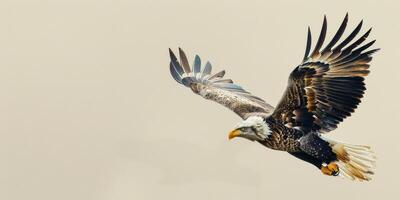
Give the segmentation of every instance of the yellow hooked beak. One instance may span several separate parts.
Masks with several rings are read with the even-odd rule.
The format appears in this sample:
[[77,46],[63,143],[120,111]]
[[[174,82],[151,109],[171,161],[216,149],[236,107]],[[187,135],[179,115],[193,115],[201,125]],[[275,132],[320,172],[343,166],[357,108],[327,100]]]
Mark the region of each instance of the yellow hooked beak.
[[238,136],[241,132],[241,131],[236,129],[236,130],[231,131],[228,136],[229,140],[231,140],[233,138]]

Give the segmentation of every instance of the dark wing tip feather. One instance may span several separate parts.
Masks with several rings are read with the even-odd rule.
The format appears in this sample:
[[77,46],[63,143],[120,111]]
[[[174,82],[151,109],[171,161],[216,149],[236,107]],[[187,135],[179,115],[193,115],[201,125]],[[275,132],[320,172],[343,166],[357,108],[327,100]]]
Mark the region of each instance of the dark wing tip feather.
[[343,34],[346,28],[348,21],[348,13],[346,13],[346,15],[340,26],[338,30],[332,39],[324,49],[323,51],[322,49],[322,54],[331,50],[331,49],[341,37]]
[[382,50],[379,48],[375,48],[377,49],[373,49],[366,52],[363,54],[368,54],[366,55],[370,56],[378,51]]
[[171,61],[177,61],[177,59],[175,55],[171,49],[170,47],[169,49],[169,54]]
[[366,40],[370,33],[372,29],[371,27],[366,33],[353,43],[342,51],[345,52],[349,52],[351,51]]
[[169,55],[171,60],[170,63],[170,72],[172,76],[177,82],[182,84],[182,79],[181,75],[184,73],[183,70],[180,65],[177,61],[177,59],[175,55],[171,49],[169,47]]
[[174,66],[172,60],[170,63],[170,72],[172,76],[174,79],[175,80],[179,83],[182,84],[182,80],[180,75],[179,74],[176,70]]
[[184,72],[181,66],[177,60],[177,58],[171,49],[169,47],[169,51],[170,61],[171,59],[170,64],[170,68],[173,68],[176,73],[178,73],[179,77],[180,75],[181,77]]
[[311,58],[313,58],[319,54],[319,52],[320,48],[321,48],[326,36],[327,26],[327,20],[325,14],[324,17],[323,23],[319,37],[315,47],[311,55]]
[[311,45],[312,39],[311,31],[309,26],[308,25],[307,39],[306,48],[303,60],[304,63],[306,61],[310,52]]
[[359,24],[357,26],[352,32],[349,36],[333,49],[333,52],[337,52],[341,51],[341,49],[354,39],[354,38],[359,32],[360,31],[363,24],[363,20],[361,20]]
[[372,40],[372,41],[362,46],[355,50],[353,51],[357,52],[361,52],[360,53],[368,48],[373,45],[376,41],[377,40]]
[[181,64],[186,74],[187,73],[189,74],[191,71],[186,55],[183,50],[179,47],[179,53]]

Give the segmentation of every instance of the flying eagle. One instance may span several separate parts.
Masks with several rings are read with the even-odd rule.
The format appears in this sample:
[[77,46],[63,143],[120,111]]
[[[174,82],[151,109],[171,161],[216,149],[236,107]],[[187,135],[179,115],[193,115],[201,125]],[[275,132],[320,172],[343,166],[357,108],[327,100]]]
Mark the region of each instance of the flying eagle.
[[303,60],[289,75],[288,85],[280,101],[275,108],[267,103],[262,99],[253,95],[229,79],[224,77],[225,71],[211,74],[212,67],[209,61],[202,68],[200,57],[196,54],[192,68],[189,64],[187,57],[179,47],[180,62],[170,48],[170,73],[177,82],[191,89],[194,93],[223,105],[233,111],[243,119],[229,135],[229,139],[240,137],[257,142],[267,147],[275,150],[286,151],[290,154],[315,166],[325,175],[334,176],[339,175],[354,180],[364,181],[371,179],[376,158],[370,147],[362,145],[352,145],[342,143],[326,138],[324,134],[337,128],[338,124],[351,115],[360,103],[365,91],[364,77],[369,73],[369,63],[372,59],[372,54],[380,49],[368,49],[374,44],[375,40],[362,45],[372,30],[370,29],[356,40],[354,40],[362,27],[362,20],[351,33],[339,43],[338,43],[345,30],[348,20],[347,13],[344,19],[335,35],[327,45],[323,48],[327,27],[326,17],[324,17],[322,28],[314,49],[311,52],[311,32],[309,27],[308,30],[306,48]]

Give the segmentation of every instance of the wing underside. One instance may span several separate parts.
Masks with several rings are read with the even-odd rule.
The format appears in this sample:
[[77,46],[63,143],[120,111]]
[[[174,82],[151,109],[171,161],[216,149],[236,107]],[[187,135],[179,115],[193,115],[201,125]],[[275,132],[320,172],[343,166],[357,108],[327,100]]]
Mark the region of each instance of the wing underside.
[[205,98],[216,102],[230,109],[236,113],[242,118],[246,118],[251,115],[266,115],[272,111],[273,107],[268,104],[262,99],[253,95],[235,83],[230,79],[224,78],[225,71],[221,71],[212,75],[212,65],[208,61],[202,68],[200,57],[196,55],[192,67],[190,67],[186,54],[179,48],[180,63],[171,49],[169,51],[171,60],[170,65],[170,72],[173,78],[179,83],[190,88],[195,93]]

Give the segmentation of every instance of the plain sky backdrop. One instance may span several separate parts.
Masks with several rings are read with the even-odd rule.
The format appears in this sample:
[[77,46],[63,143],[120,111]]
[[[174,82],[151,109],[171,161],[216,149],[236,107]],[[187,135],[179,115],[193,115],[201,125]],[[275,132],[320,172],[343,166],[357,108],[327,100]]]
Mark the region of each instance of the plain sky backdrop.
[[[400,14],[398,1],[379,0],[347,1],[217,1],[213,0],[191,1],[83,0],[1,0],[0,5],[0,200],[141,200],[174,199],[192,200],[343,199],[396,199],[399,195],[400,161],[399,100]],[[366,79],[367,93],[357,111],[328,136],[351,144],[367,144],[373,146],[378,156],[376,174],[371,182],[360,183],[322,175],[318,169],[283,152],[274,151],[243,139],[227,140],[227,134],[241,119],[220,105],[204,100],[178,84],[170,77],[168,48],[183,47],[192,63],[195,54],[199,54],[203,60],[210,60],[215,70],[226,69],[227,75],[240,85],[274,105],[278,102],[286,85],[289,73],[301,61],[305,47],[307,25],[312,28],[314,44],[326,13],[328,21],[328,40],[336,31],[346,13],[350,12],[347,34],[364,18],[363,32],[373,26],[369,41],[377,38],[375,46],[383,49],[374,56],[370,76]]]

